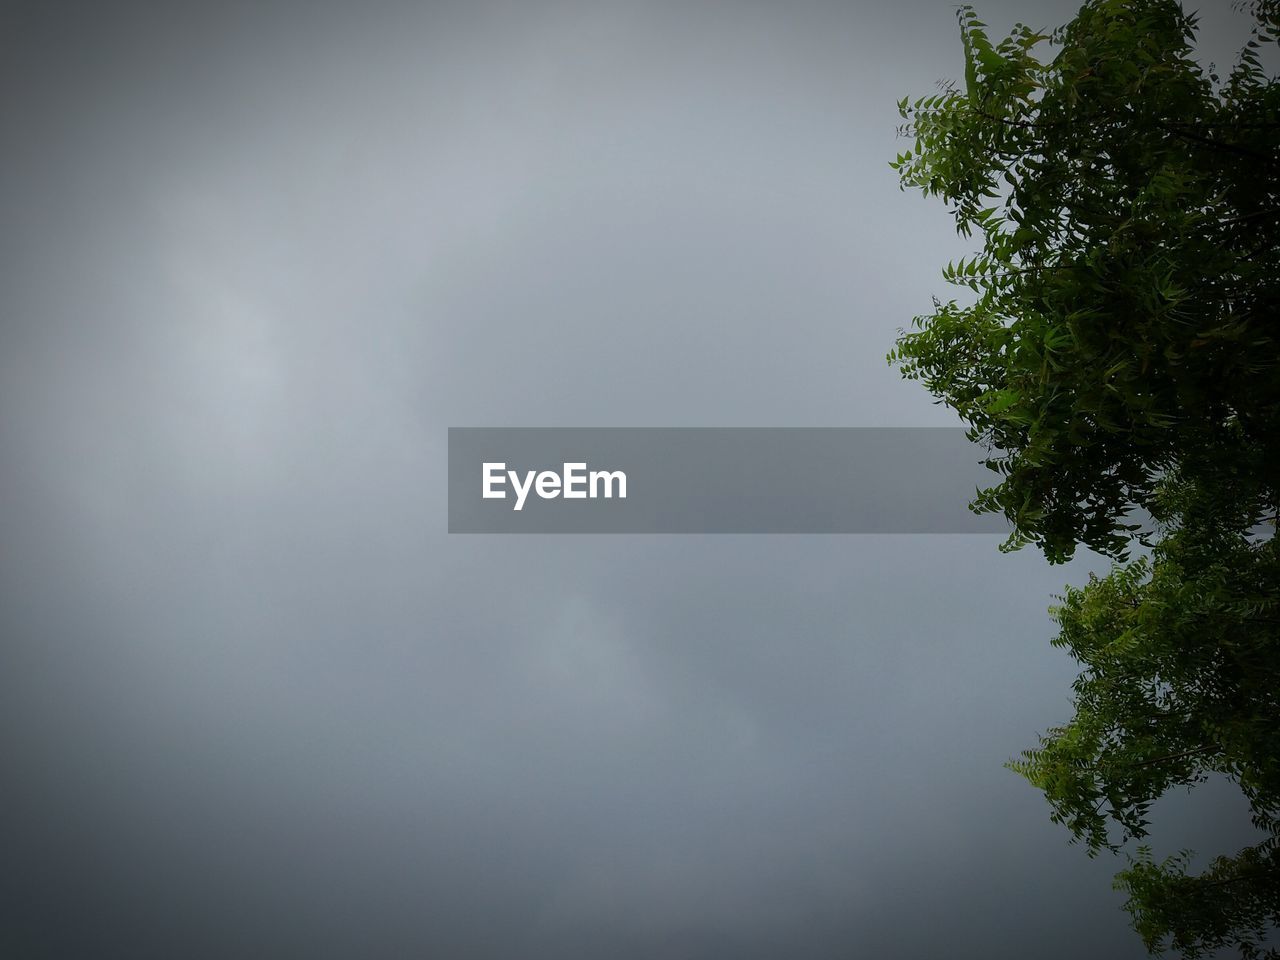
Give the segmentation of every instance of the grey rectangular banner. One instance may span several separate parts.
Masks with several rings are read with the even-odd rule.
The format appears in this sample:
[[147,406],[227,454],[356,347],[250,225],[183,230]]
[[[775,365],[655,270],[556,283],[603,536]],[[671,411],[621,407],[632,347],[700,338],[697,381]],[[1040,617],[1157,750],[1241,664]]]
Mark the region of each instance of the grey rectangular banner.
[[460,533],[1009,533],[1003,516],[974,514],[968,507],[978,488],[992,485],[999,477],[980,463],[988,454],[957,428],[450,428],[448,434],[448,530]]

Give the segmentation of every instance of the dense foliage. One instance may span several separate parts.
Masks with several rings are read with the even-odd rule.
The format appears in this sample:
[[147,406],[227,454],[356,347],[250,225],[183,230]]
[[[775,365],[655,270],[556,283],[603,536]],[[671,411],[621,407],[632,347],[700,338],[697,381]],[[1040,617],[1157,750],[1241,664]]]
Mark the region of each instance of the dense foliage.
[[[1124,562],[1137,539],[1148,552],[1066,593],[1054,612],[1062,645],[1082,664],[1072,721],[1051,730],[1012,767],[1045,792],[1055,819],[1092,852],[1126,852],[1131,863],[1116,879],[1147,947],[1198,958],[1234,946],[1245,956],[1280,957],[1266,940],[1280,925],[1280,540],[1274,537],[1280,482],[1280,85],[1266,66],[1280,38],[1280,1],[1244,4],[1246,44],[1225,78],[1195,59],[1196,19],[1172,0],[1089,0],[1070,24],[1047,35],[1021,25],[996,44],[970,8],[959,11],[966,81],[900,107],[914,145],[893,163],[903,183],[949,204],[961,235],[981,238],[981,250],[946,269],[945,278],[972,294],[940,303],[902,334],[890,359],[960,414],[1002,478],[978,497],[976,509],[1003,512],[1015,528],[1010,546],[1037,543],[1051,561],[1067,560],[1080,544]],[[1152,805],[1170,789],[1198,784],[1213,775],[1236,782],[1249,802],[1258,842],[1194,870],[1190,851],[1158,862],[1144,844]]]
[[1045,792],[1054,817],[1093,853],[1146,837],[1152,803],[1173,787],[1190,786],[1216,774],[1238,783],[1248,800],[1261,840],[1232,856],[1219,856],[1202,874],[1192,874],[1189,851],[1157,864],[1144,845],[1118,878],[1138,929],[1150,947],[1171,946],[1191,958],[1230,944],[1251,948],[1280,920],[1280,655],[1280,539],[1251,537],[1219,516],[1185,517],[1147,556],[1067,593],[1053,612],[1061,630],[1054,644],[1068,648],[1085,669],[1074,685],[1076,714],[1068,724],[1051,730],[1012,767]]
[[[1275,323],[1280,299],[1280,86],[1263,72],[1259,52],[1280,34],[1276,3],[1256,8],[1258,28],[1225,82],[1206,72],[1193,58],[1194,20],[1170,0],[1096,0],[1050,37],[1020,25],[1003,42],[992,44],[971,9],[960,10],[967,82],[900,108],[916,143],[895,162],[902,182],[951,204],[962,235],[981,234],[982,251],[949,267],[946,278],[977,293],[972,303],[942,302],[899,340],[892,358],[969,422],[974,437],[996,448],[993,463],[1005,478],[979,501],[1011,518],[1021,538],[1039,542],[1052,560],[1067,559],[1079,543],[1121,557],[1129,541],[1127,514],[1136,504],[1149,507],[1160,477],[1173,466],[1193,472],[1225,462],[1248,464],[1255,475],[1280,476],[1280,331]],[[1047,40],[1061,48],[1051,60],[1039,57]]]

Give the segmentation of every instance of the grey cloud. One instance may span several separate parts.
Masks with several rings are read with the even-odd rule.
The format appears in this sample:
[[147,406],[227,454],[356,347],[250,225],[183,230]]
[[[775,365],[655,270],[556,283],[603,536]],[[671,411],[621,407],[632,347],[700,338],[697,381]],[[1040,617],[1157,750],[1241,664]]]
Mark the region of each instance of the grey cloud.
[[[1099,563],[1049,569],[1035,554],[999,555],[994,537],[449,537],[445,532],[445,429],[452,425],[935,425],[951,421],[883,362],[894,331],[941,289],[937,267],[960,249],[941,210],[895,190],[894,101],[958,69],[952,9],[944,3],[370,4],[16,4],[5,10],[0,101],[7,143],[0,267],[0,803],[0,946],[15,957],[1018,956],[1142,956],[1099,863],[1068,847],[1037,795],[999,765],[1067,711],[1071,664],[1047,646],[1049,595]],[[1168,806],[1172,833],[1197,828],[1207,850],[1235,835],[1243,810],[1222,791]],[[1030,14],[990,3],[992,25]],[[1071,4],[1044,4],[1046,24],[1067,18]]]

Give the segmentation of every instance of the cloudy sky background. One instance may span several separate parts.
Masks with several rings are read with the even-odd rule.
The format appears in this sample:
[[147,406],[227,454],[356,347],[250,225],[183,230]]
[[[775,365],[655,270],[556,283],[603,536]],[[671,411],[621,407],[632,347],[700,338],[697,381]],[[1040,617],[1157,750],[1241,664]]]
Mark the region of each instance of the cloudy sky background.
[[[1000,764],[1068,715],[1072,663],[1048,646],[1050,595],[1105,565],[1089,557],[1052,569],[1035,552],[999,555],[996,537],[449,537],[444,530],[447,426],[913,426],[955,422],[883,361],[897,329],[941,294],[940,266],[963,251],[942,208],[896,189],[896,100],[961,72],[953,7],[937,0],[895,2],[69,3],[8,3],[0,14],[0,210],[0,953],[27,958],[98,957],[1012,958],[1143,957],[1108,881],[1118,862],[1088,860],[1048,818],[1044,800]],[[1230,845],[1244,836],[1245,805],[1214,786],[1160,808],[1166,849]],[[982,3],[991,28],[1062,23],[1074,4]],[[1225,0],[1205,31],[1220,63],[1239,37]]]

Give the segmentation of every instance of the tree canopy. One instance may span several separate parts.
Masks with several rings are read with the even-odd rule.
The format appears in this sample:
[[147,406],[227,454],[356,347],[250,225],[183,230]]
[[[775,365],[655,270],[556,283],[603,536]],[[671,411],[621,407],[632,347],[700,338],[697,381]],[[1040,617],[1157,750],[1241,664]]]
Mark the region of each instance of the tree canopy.
[[[1280,544],[1275,536],[1280,478],[1280,84],[1265,65],[1280,41],[1280,1],[1240,4],[1243,49],[1223,77],[1195,58],[1197,19],[1173,0],[1088,0],[1070,23],[1047,34],[1020,24],[996,43],[971,7],[959,10],[965,82],[940,84],[938,93],[899,105],[912,146],[893,162],[902,184],[948,203],[961,235],[979,240],[981,248],[943,271],[965,299],[940,300],[900,336],[889,358],[962,417],[1001,479],[979,495],[974,509],[1003,512],[1014,529],[1008,547],[1037,544],[1052,563],[1067,560],[1081,544],[1117,561],[1110,574],[1068,590],[1052,612],[1061,631],[1055,641],[1081,662],[1073,720],[1050,730],[1012,767],[1045,793],[1055,819],[1093,854],[1110,849],[1131,858],[1116,880],[1146,946],[1195,958],[1234,946],[1246,957],[1280,957],[1266,939],[1280,924]],[[1237,783],[1249,803],[1259,842],[1215,857],[1197,874],[1191,851],[1157,862],[1146,844],[1150,807],[1171,788],[1198,784],[1212,775]]]
[[[900,182],[950,204],[960,234],[981,236],[982,250],[948,267],[945,278],[976,293],[972,303],[944,302],[901,337],[891,358],[968,421],[973,437],[989,445],[1003,481],[982,495],[980,506],[1006,513],[1021,539],[1039,543],[1052,561],[1069,558],[1079,543],[1118,557],[1127,551],[1135,506],[1150,509],[1159,479],[1172,469],[1197,475],[1230,462],[1256,476],[1280,477],[1280,330],[1275,323],[1280,299],[1280,86],[1262,70],[1260,51],[1280,34],[1279,3],[1255,4],[1256,27],[1234,69],[1222,80],[1194,60],[1195,19],[1170,0],[1094,0],[1068,25],[1047,35],[1022,25],[994,45],[971,8],[959,12],[966,67],[964,85],[944,84],[938,94],[899,105],[915,144],[896,159]],[[1046,43],[1060,48],[1053,58],[1041,58]]]

